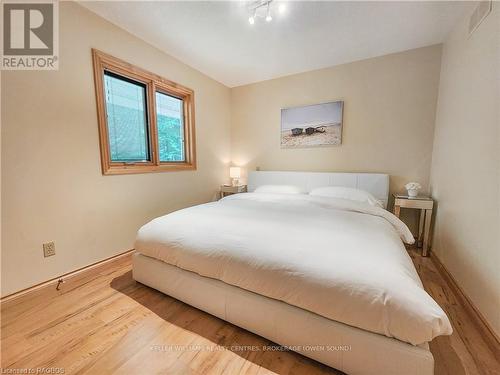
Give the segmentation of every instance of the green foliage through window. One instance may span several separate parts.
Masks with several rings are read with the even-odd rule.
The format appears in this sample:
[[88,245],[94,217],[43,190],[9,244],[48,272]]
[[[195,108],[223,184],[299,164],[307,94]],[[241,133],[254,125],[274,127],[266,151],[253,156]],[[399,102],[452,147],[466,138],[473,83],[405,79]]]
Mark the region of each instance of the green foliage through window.
[[185,161],[184,145],[183,110],[183,100],[167,95],[163,93],[157,92],[156,95],[157,117],[158,139],[160,162]]

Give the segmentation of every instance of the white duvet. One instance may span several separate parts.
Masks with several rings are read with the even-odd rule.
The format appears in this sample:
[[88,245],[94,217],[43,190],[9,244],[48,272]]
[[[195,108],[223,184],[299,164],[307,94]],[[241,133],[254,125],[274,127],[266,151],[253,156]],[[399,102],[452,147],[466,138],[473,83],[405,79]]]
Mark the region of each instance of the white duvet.
[[305,195],[248,193],[229,196],[219,201],[184,209],[158,218],[143,226],[138,233],[135,249],[141,253],[179,267],[310,311],[330,319],[417,345],[432,340],[435,336],[451,334],[452,330],[449,320],[441,308],[425,291],[401,240],[412,243],[414,239],[405,224],[384,209],[353,201]]

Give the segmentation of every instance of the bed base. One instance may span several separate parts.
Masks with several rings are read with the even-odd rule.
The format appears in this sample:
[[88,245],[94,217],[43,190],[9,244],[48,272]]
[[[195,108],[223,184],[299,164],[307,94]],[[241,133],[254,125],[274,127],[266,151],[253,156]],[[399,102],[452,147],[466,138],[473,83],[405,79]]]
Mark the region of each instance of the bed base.
[[419,346],[414,346],[395,339],[356,328],[326,318],[283,302],[250,292],[215,279],[204,277],[136,252],[133,256],[133,278],[137,281],[213,315],[281,345],[293,348],[297,352],[348,374],[421,375],[433,375],[434,360],[427,344]]

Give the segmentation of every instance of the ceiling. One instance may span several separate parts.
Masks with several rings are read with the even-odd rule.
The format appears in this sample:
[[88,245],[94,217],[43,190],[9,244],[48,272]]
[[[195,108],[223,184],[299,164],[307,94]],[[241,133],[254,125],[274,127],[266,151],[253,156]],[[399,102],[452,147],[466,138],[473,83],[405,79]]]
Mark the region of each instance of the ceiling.
[[[106,19],[227,86],[232,87],[401,51],[441,43],[453,26],[472,5],[465,2],[359,2],[301,1],[273,2],[273,22],[268,22],[258,17],[253,26],[248,23],[247,1],[208,1],[204,2],[182,1],[102,1],[97,2],[81,2],[82,5]],[[286,8],[282,15],[277,8],[283,2]]]

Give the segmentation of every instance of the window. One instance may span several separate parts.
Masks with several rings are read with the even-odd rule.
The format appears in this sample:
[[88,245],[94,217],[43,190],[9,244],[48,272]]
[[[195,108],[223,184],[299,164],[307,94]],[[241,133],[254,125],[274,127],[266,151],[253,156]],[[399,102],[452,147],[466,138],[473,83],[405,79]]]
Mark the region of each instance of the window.
[[184,136],[183,125],[183,102],[179,99],[160,92],[156,92],[156,109],[158,133],[159,155],[160,162],[177,161],[184,161]]
[[196,169],[195,155],[193,91],[93,49],[94,72],[101,152],[101,161],[103,174],[121,174],[155,172],[189,169]]
[[146,110],[146,85],[128,80],[105,70],[104,75],[104,86],[106,110],[106,120],[111,162],[140,162],[151,161],[149,145],[148,125],[148,118]]

